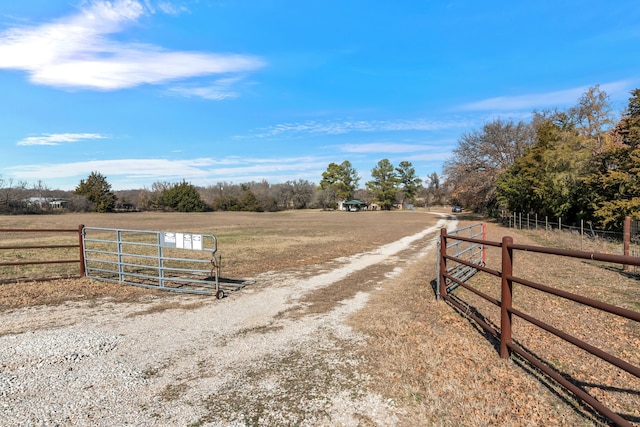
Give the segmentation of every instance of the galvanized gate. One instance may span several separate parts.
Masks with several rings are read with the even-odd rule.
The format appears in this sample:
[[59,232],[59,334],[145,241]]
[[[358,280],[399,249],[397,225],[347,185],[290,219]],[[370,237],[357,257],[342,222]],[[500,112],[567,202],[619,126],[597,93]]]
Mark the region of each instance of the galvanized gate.
[[[473,264],[484,266],[486,261],[485,248],[482,244],[453,240],[455,241],[447,244],[446,253]],[[447,273],[463,283],[477,273],[477,269],[461,263],[453,262],[446,266]],[[448,233],[450,235],[467,237],[473,239],[486,239],[486,230],[484,222],[457,229]],[[436,296],[439,301],[440,298],[440,284],[441,276],[440,271],[441,245],[439,240],[437,246],[437,277]],[[446,288],[447,294],[460,285],[448,279],[447,279]]]
[[115,229],[108,228],[84,227],[82,238],[84,249],[84,261],[86,277],[94,279],[172,291],[211,295],[221,298],[225,295],[219,285],[220,257],[216,256],[217,248],[217,239],[214,235],[189,233]]

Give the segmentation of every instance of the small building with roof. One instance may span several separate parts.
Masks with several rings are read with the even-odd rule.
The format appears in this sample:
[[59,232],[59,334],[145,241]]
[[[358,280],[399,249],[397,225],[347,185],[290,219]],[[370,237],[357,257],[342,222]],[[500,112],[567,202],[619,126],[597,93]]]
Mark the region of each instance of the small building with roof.
[[354,212],[354,211],[367,210],[369,205],[365,202],[355,199],[353,199],[342,203],[342,205],[341,209],[344,210]]

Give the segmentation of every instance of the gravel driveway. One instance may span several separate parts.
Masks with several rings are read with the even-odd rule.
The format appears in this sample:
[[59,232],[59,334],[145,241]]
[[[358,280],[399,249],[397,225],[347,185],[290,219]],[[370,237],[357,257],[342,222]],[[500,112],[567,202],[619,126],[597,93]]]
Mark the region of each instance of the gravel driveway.
[[[367,303],[370,292],[401,279],[403,265],[423,259],[426,251],[433,248],[440,227],[455,228],[455,221],[441,219],[437,225],[374,250],[309,268],[265,273],[247,280],[248,285],[222,300],[205,297],[179,295],[143,304],[115,304],[108,301],[24,308],[2,314],[0,333],[0,425],[23,426],[162,426],[167,425],[190,426],[299,425],[320,426],[395,425],[401,408],[366,389],[368,377],[360,367],[366,363],[355,349],[366,344],[366,338],[346,325],[345,320]],[[322,310],[316,310],[308,296],[318,291],[347,284],[356,273],[358,283],[371,283]],[[363,271],[371,274],[363,280]]]

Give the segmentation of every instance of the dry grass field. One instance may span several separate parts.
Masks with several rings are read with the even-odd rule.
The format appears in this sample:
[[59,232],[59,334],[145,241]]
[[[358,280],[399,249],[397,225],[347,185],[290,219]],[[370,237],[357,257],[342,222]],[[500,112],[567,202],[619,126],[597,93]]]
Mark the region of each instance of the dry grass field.
[[[77,229],[80,224],[91,227],[215,234],[218,240],[218,254],[222,256],[222,278],[238,280],[271,270],[277,271],[321,264],[330,260],[363,252],[417,232],[434,223],[436,217],[420,212],[334,212],[305,210],[274,213],[217,212],[211,213],[129,213],[107,214],[74,214],[27,216],[0,216],[0,229]],[[45,282],[2,286],[0,293],[0,307],[18,307],[24,304],[49,303],[47,297],[51,296],[51,303],[59,303],[62,299],[108,297],[121,301],[146,295],[150,291],[83,281],[72,280],[52,283]],[[22,277],[21,282],[29,282],[28,278],[78,275],[78,264],[0,268],[0,279]],[[0,236],[1,245],[37,245],[73,244],[78,242],[77,234],[30,234],[7,233]],[[78,259],[77,249],[63,250],[0,251],[0,260],[7,261],[54,259]]]
[[[362,361],[356,369],[367,381],[367,387],[395,403],[399,426],[433,425],[533,425],[604,425],[608,423],[521,359],[500,360],[495,340],[444,302],[436,302],[431,282],[436,278],[435,253],[412,248],[404,256],[417,259],[381,287],[374,286],[386,273],[371,267],[333,285],[310,292],[301,299],[304,309],[288,313],[288,317],[303,322],[311,315],[330,312],[358,293],[367,291],[371,296],[367,304],[349,318],[349,324],[368,338],[354,350]],[[323,271],[325,263],[373,250],[434,225],[438,217],[425,211],[408,212],[338,212],[304,211],[273,213],[214,213],[192,214],[143,213],[0,217],[0,228],[76,228],[80,223],[89,226],[216,234],[218,240],[223,278],[240,281],[268,272],[306,271],[309,278]],[[610,367],[518,320],[514,327],[514,340],[634,423],[640,425],[640,380]],[[0,309],[5,317],[18,310],[36,306],[51,307],[72,302],[89,302],[97,307],[104,304],[140,304],[139,314],[169,310],[175,303],[171,294],[140,288],[73,279],[50,282],[23,281],[0,285]],[[516,287],[513,305],[615,354],[633,364],[640,365],[640,326]],[[574,260],[560,260],[517,254],[515,274],[635,310],[639,310],[640,288],[637,276],[622,273],[619,268]],[[503,235],[512,235],[517,243],[552,245],[559,235],[526,233],[488,224],[488,238],[498,242]],[[498,310],[461,288],[455,292],[458,297],[494,325],[499,325]],[[470,282],[487,293],[499,298],[499,287],[494,280],[478,274]],[[208,297],[193,296],[181,301],[182,310],[197,310]],[[489,251],[487,265],[499,269],[499,253]],[[460,226],[480,221],[471,215],[459,215]],[[372,418],[363,417],[358,425],[383,425]],[[165,400],[174,398],[169,387]],[[222,407],[213,405],[211,416]],[[295,388],[301,396],[306,391]]]

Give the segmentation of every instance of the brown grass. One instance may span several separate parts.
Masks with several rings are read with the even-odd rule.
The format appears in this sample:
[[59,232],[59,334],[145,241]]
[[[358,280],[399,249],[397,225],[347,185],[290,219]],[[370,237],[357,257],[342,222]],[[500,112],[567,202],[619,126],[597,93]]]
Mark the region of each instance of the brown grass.
[[51,281],[7,283],[0,285],[0,310],[13,309],[32,306],[49,305],[56,305],[76,301],[94,301],[104,299],[117,303],[132,302],[140,302],[152,298],[164,298],[168,296],[166,292],[157,291],[138,287],[100,282],[86,279],[63,279]]
[[[444,302],[435,302],[432,288],[425,278],[435,279],[435,262],[426,267],[416,266],[406,281],[378,293],[368,307],[353,319],[353,324],[371,336],[366,355],[372,362],[379,390],[409,407],[401,425],[600,425],[606,422],[518,356],[506,361],[500,359],[496,340]],[[588,391],[615,411],[640,424],[640,380],[521,321],[514,323],[514,339],[541,360]],[[517,287],[514,291],[514,304],[520,309],[619,356],[636,366],[640,365],[640,325],[606,315]],[[517,273],[536,281],[623,305],[633,305],[638,299],[640,288],[637,281],[596,265],[586,264],[578,260],[561,261],[520,254],[516,254]],[[499,312],[497,308],[460,287],[453,293],[494,326],[499,327]],[[471,284],[499,299],[499,283],[480,273],[470,280]],[[535,244],[530,239],[515,232],[489,224],[488,240],[500,241],[502,235],[513,235],[516,243]],[[488,267],[500,270],[498,251],[489,253]]]
[[[29,216],[0,216],[0,228],[59,229],[77,229],[80,224],[93,227],[214,234],[218,239],[218,254],[222,256],[221,277],[238,281],[265,271],[314,266],[332,259],[365,251],[421,230],[434,222],[434,216],[421,212],[334,212],[305,210],[274,213],[214,212],[197,214],[163,213],[77,214]],[[66,300],[112,298],[116,301],[134,301],[152,292],[145,289],[86,281],[65,280],[52,282],[31,282],[29,278],[58,276],[70,273],[67,265],[54,265],[36,269],[30,267],[11,267],[12,271],[0,270],[0,280],[20,276],[20,284],[0,285],[0,308],[16,308],[28,305],[58,304]],[[0,233],[0,245],[27,244],[56,244],[60,238],[65,243],[77,241],[77,236],[68,236]],[[16,252],[0,250],[0,261],[16,261]],[[78,266],[73,264],[73,275],[79,271]],[[22,252],[18,255],[25,257],[29,255]]]

